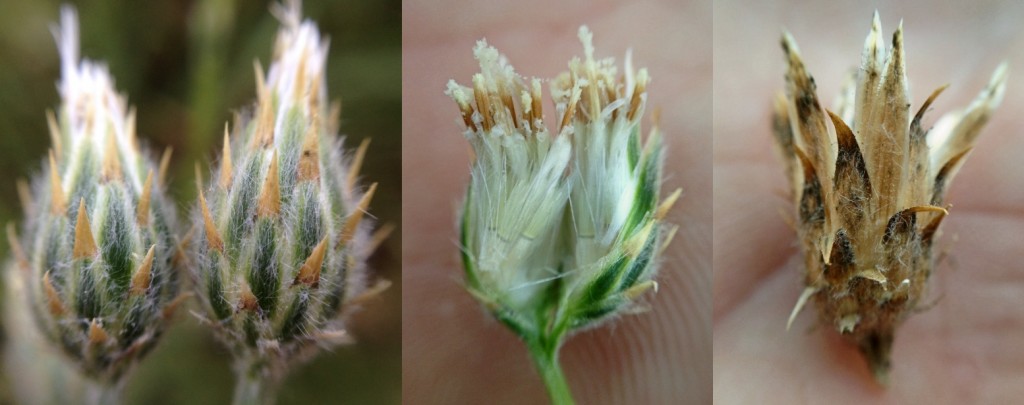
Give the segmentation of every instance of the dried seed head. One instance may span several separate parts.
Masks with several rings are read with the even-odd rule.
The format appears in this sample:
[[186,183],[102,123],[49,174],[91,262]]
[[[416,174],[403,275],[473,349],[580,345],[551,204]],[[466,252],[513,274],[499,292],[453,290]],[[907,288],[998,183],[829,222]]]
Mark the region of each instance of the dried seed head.
[[[628,54],[625,72],[619,76],[613,59],[595,60],[591,32],[585,26],[578,31],[585,57],[571,59],[568,70],[550,83],[558,119],[559,134],[552,136],[543,122],[540,79],[522,79],[496,50],[481,40],[474,51],[482,72],[474,75],[472,89],[449,81],[447,92],[458,106],[475,158],[461,220],[461,239],[468,289],[500,320],[525,338],[551,333],[556,340],[573,330],[594,326],[629,308],[642,292],[654,289],[655,258],[662,239],[661,222],[680,195],[678,191],[659,204],[662,159],[660,138],[655,130],[643,142],[638,121],[643,116],[649,79],[646,70],[634,71]],[[564,325],[552,332],[548,325]],[[558,303],[550,312],[542,308]]]
[[835,113],[823,109],[818,102],[814,84],[801,59],[794,40],[786,33],[781,43],[788,62],[786,97],[776,101],[774,127],[776,139],[787,168],[798,213],[798,234],[804,248],[807,287],[790,318],[790,322],[809,299],[816,303],[822,323],[831,325],[860,348],[877,380],[883,384],[888,380],[890,348],[898,325],[918,307],[933,267],[932,244],[937,228],[948,212],[942,207],[948,184],[990,114],[1000,102],[1005,86],[1005,65],[997,69],[989,85],[964,112],[946,115],[932,131],[922,127],[921,120],[925,112],[944,87],[934,91],[915,115],[911,116],[904,55],[902,22],[892,37],[892,45],[887,53],[882,38],[880,21],[876,12],[863,52],[862,63],[855,80],[849,80],[841,93]]
[[47,117],[53,144],[41,175],[26,200],[50,205],[48,210],[33,210],[34,214],[26,218],[20,243],[11,244],[25,269],[22,280],[40,332],[53,347],[59,348],[84,375],[107,384],[116,384],[139,358],[151,348],[165,327],[164,308],[177,294],[177,281],[171,267],[175,231],[173,205],[166,201],[162,185],[153,183],[155,165],[136,147],[134,114],[127,109],[125,98],[114,91],[113,81],[104,65],[79,59],[77,18],[72,8],[63,8],[60,27],[53,29],[61,57],[60,108]]
[[324,69],[327,58],[327,44],[312,21],[302,21],[300,4],[296,0],[272,8],[282,24],[275,43],[274,58],[265,71],[255,63],[257,98],[252,122],[237,116],[230,138],[225,134],[223,156],[213,172],[221,180],[204,189],[192,221],[195,227],[205,229],[190,246],[190,260],[196,281],[196,295],[201,298],[202,308],[218,336],[231,348],[239,363],[262,364],[278,373],[301,354],[335,343],[321,337],[336,335],[330,330],[343,328],[342,317],[349,310],[351,300],[365,289],[365,265],[371,225],[364,218],[376,186],[365,191],[354,181],[365,146],[351,159],[343,159],[340,141],[322,117],[329,116]]

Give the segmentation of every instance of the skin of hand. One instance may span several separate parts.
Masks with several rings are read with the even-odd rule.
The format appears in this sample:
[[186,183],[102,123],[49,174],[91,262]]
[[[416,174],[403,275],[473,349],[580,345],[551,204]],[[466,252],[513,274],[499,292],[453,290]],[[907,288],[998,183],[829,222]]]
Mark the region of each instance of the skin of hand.
[[931,91],[946,83],[951,84],[924,117],[928,127],[947,111],[965,108],[983,88],[1000,61],[1009,61],[1010,74],[1004,100],[980,135],[974,149],[951,186],[946,202],[953,204],[936,244],[938,256],[945,256],[935,268],[924,304],[935,302],[935,306],[911,317],[897,330],[888,389],[876,385],[856,348],[844,342],[831,326],[817,325],[817,309],[810,302],[787,333],[785,323],[802,289],[803,262],[794,231],[783,218],[795,216],[780,158],[775,155],[771,129],[772,97],[784,88],[785,61],[779,43],[783,27],[796,38],[808,70],[816,78],[819,99],[829,109],[847,71],[859,65],[874,6],[855,2],[790,1],[749,3],[717,2],[714,11],[714,131],[714,403],[1006,403],[1018,401],[1024,390],[1019,382],[1024,376],[1024,312],[1019,304],[1024,293],[1020,231],[1024,225],[1023,138],[1014,122],[1024,99],[1024,34],[1019,23],[1024,7],[1006,2],[908,2],[878,4],[887,48],[900,18],[904,19],[906,63],[914,113]]
[[[549,78],[566,69],[569,58],[583,54],[575,32],[584,23],[594,32],[597,57],[615,57],[620,66],[627,48],[633,48],[634,67],[648,67],[652,76],[647,113],[661,108],[661,126],[667,150],[663,197],[679,186],[685,191],[668,219],[681,228],[662,258],[658,292],[640,299],[650,309],[568,337],[562,351],[561,362],[576,401],[582,404],[617,404],[708,403],[711,398],[711,253],[711,81],[710,2],[691,3],[672,1],[638,3],[530,0],[517,2],[404,2],[403,7],[403,311],[403,397],[417,404],[481,403],[496,404],[545,403],[548,396],[522,342],[491,317],[462,287],[462,267],[457,253],[456,212],[469,178],[469,149],[455,103],[442,93],[449,78],[465,84],[478,69],[471,50],[482,37],[507,56],[520,75]],[[545,82],[545,111],[549,125],[554,111]],[[644,119],[644,133],[651,129],[650,119]]]

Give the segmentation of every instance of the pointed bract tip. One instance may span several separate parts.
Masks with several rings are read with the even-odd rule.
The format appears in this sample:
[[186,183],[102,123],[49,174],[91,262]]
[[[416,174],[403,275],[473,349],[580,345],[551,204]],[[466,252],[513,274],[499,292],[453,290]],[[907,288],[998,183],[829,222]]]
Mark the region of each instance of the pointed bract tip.
[[656,220],[661,220],[665,218],[671,209],[677,201],[681,195],[682,189],[678,187],[674,192],[667,197],[658,207],[654,216]]
[[357,149],[353,158],[353,161],[350,167],[347,179],[347,185],[349,189],[352,189],[355,185],[357,179],[367,151],[370,143],[370,138],[364,138]]
[[315,181],[319,179],[320,172],[319,163],[320,165],[319,150],[319,128],[318,119],[316,119],[310,124],[302,146],[302,153],[299,159],[297,180],[300,182],[305,181]]
[[18,265],[22,269],[30,269],[30,263],[21,245],[17,235],[15,225],[9,222],[6,227],[6,234],[11,252],[12,252]]
[[239,301],[239,311],[247,311],[254,312],[259,309],[259,305],[256,296],[252,293],[251,289],[247,283],[243,282],[242,285],[242,290],[240,294]]
[[137,211],[137,221],[140,226],[145,226],[148,224],[149,216],[149,209],[151,200],[151,196],[153,184],[153,173],[151,170],[147,175],[139,201]]
[[49,131],[54,151],[57,157],[60,157],[62,153],[62,140],[61,131],[54,113],[52,110],[46,110],[46,117]]
[[102,162],[102,177],[108,181],[114,181],[122,179],[121,166],[118,148],[116,142],[117,142],[112,134],[108,134]]
[[42,280],[45,293],[47,298],[48,306],[50,313],[55,316],[62,316],[67,312],[56,289],[53,285],[50,277],[50,273],[48,270],[44,275]]
[[162,186],[166,186],[166,178],[168,173],[170,161],[173,151],[173,147],[169,147],[165,148],[160,161],[157,178],[157,183]]
[[92,234],[91,227],[86,210],[86,206],[83,197],[80,202],[75,228],[75,238],[73,248],[73,259],[91,258],[97,254],[98,250],[94,238]]
[[130,294],[136,296],[144,294],[149,287],[151,282],[152,267],[155,251],[155,244],[150,247],[139,268],[133,276],[131,281]]
[[209,248],[223,253],[224,244],[216,228],[212,215],[209,210],[207,202],[203,194],[199,194],[201,208],[204,221],[204,226]]
[[96,319],[92,319],[90,323],[88,335],[89,343],[92,345],[99,345],[105,343],[109,338],[108,334],[99,323]]
[[226,189],[230,186],[232,178],[232,161],[228,126],[225,124],[222,155],[222,162],[220,170],[219,183],[221,187]]
[[278,156],[275,149],[272,153],[271,160],[261,194],[258,201],[257,212],[258,217],[273,217],[279,215],[281,204],[281,200]]
[[343,226],[341,236],[338,243],[340,245],[346,244],[354,238],[356,230],[364,215],[373,197],[377,187],[377,183],[373,183],[360,200],[357,206]]
[[317,288],[320,278],[321,270],[327,247],[328,236],[325,236],[312,251],[302,266],[293,284],[297,284],[301,283],[313,288]]
[[63,188],[57,168],[54,152],[51,150],[49,154],[49,160],[51,195],[51,213],[57,215],[63,214],[67,207],[67,203]]

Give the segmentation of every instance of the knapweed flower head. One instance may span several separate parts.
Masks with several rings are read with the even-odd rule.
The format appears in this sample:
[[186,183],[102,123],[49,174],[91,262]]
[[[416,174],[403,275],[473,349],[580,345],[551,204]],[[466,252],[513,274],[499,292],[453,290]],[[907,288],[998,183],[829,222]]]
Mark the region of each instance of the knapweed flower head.
[[173,264],[176,250],[174,206],[165,198],[163,185],[152,161],[140,151],[136,137],[134,110],[129,112],[125,98],[115,92],[113,80],[104,64],[79,59],[78,19],[73,9],[63,8],[60,27],[54,29],[61,59],[60,109],[48,115],[53,146],[26,199],[27,218],[19,241],[12,226],[7,231],[17,264],[20,269],[34,319],[44,335],[90,378],[110,383],[118,381],[136,360],[148,352],[161,334],[178,289]]
[[786,95],[776,102],[775,133],[792,185],[792,194],[797,207],[798,234],[805,254],[806,288],[790,318],[790,322],[810,298],[817,304],[821,322],[831,326],[860,348],[877,380],[885,384],[890,366],[890,351],[897,326],[920,306],[934,263],[932,248],[941,222],[950,213],[944,199],[951,181],[1004,92],[1006,75],[1005,65],[997,69],[989,84],[965,110],[944,115],[930,131],[922,122],[924,114],[944,87],[937,89],[911,116],[902,25],[893,33],[891,49],[886,50],[877,12],[862,55],[862,64],[841,93],[834,113],[820,107],[813,80],[802,62],[795,41],[786,33],[782,42],[789,66],[786,76]]
[[240,361],[272,366],[269,371],[282,368],[305,352],[312,353],[316,347],[336,343],[344,338],[341,316],[349,307],[347,303],[364,291],[365,260],[371,248],[365,212],[376,188],[373,184],[364,193],[356,182],[365,144],[352,159],[342,157],[342,143],[335,135],[338,117],[331,117],[327,99],[325,73],[328,47],[313,21],[301,21],[301,5],[296,1],[274,9],[283,26],[278,31],[272,62],[267,75],[256,65],[257,102],[251,117],[237,120],[230,134],[225,130],[223,154],[207,188],[200,193],[199,204],[192,217],[196,233],[191,243],[194,275],[205,318]]
[[469,290],[500,320],[525,339],[543,337],[559,341],[567,332],[597,324],[631,307],[641,292],[654,287],[655,259],[663,241],[662,220],[679,192],[658,207],[662,160],[660,137],[656,128],[644,143],[639,132],[649,78],[646,70],[634,71],[627,56],[626,70],[619,78],[613,59],[594,60],[591,34],[585,26],[579,32],[586,57],[571,60],[568,71],[549,83],[555,106],[555,132],[550,132],[543,111],[542,80],[521,78],[498,51],[480,40],[474,52],[482,70],[472,78],[472,89],[449,81],[447,92],[461,109],[465,132],[474,152],[470,181],[460,220],[462,255]]

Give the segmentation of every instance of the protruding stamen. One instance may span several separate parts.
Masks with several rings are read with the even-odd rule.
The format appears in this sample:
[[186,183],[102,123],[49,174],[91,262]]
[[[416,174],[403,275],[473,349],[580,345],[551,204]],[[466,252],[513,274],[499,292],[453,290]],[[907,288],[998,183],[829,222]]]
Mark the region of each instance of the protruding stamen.
[[232,177],[232,161],[228,127],[225,123],[221,169],[219,177],[219,183],[221,187],[226,189],[230,186]]
[[636,118],[636,116],[640,110],[643,96],[645,94],[646,88],[650,80],[648,73],[646,69],[640,69],[637,74],[635,87],[630,102],[629,110],[627,114],[627,119],[632,120]]
[[51,213],[57,215],[62,214],[66,209],[67,202],[64,193],[62,185],[57,169],[57,165],[55,159],[54,153],[51,149],[49,156],[51,194]]
[[50,313],[55,316],[62,316],[67,312],[56,289],[53,285],[51,280],[49,270],[44,275],[42,280],[45,293],[47,298],[48,306]]
[[346,244],[354,238],[356,230],[363,217],[374,194],[377,187],[377,183],[373,183],[357,204],[357,206],[345,223],[342,229],[341,236],[338,243],[340,245]]
[[348,172],[347,183],[347,187],[351,190],[355,185],[369,145],[370,143],[370,138],[364,138],[357,149],[353,158],[353,161]]
[[17,237],[15,226],[13,223],[8,223],[6,227],[6,233],[9,245],[12,252],[19,267],[26,270],[30,268],[30,263]]
[[144,183],[142,192],[137,209],[137,221],[140,226],[145,226],[148,224],[150,203],[153,178],[153,173],[151,170],[147,175],[147,177]]
[[102,327],[96,319],[92,319],[90,323],[88,335],[90,345],[97,345],[105,343],[109,339],[109,335]]
[[571,92],[571,96],[564,115],[559,128],[559,132],[570,124],[572,119],[576,112],[577,105],[579,101],[581,94],[581,88],[574,86]]
[[206,236],[209,247],[210,248],[217,251],[223,252],[224,248],[224,243],[217,231],[213,218],[208,207],[207,202],[203,194],[199,193],[201,209],[203,217]]
[[326,235],[313,250],[302,266],[292,285],[301,283],[309,286],[315,288],[317,287],[320,279],[321,270],[326,251],[328,238]]
[[678,188],[659,205],[657,209],[654,217],[656,220],[660,220],[664,219],[667,214],[671,209],[679,198],[681,194],[681,188]]
[[136,296],[144,294],[149,287],[151,282],[151,273],[155,250],[155,244],[151,246],[136,273],[132,277],[130,289],[130,294]]
[[493,117],[491,115],[491,111],[488,98],[488,93],[483,75],[478,73],[473,76],[474,95],[476,102],[478,111],[482,118],[483,131],[489,131],[494,125]]
[[157,180],[157,184],[162,186],[166,186],[166,179],[169,168],[170,161],[173,151],[173,147],[167,147],[164,151],[161,158],[158,171]]
[[75,239],[73,247],[73,259],[89,258],[95,256],[98,250],[93,236],[91,230],[91,226],[86,211],[86,207],[84,202],[84,198],[81,198],[75,227]]
[[275,149],[272,153],[270,166],[267,173],[265,182],[260,196],[258,201],[257,214],[260,218],[277,216],[280,211],[281,202],[279,176],[278,157]]

